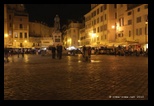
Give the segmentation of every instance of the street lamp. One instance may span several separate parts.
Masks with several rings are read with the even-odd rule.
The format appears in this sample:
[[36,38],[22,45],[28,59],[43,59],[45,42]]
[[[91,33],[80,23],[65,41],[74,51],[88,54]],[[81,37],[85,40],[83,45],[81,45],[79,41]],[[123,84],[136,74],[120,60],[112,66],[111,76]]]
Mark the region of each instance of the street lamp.
[[71,45],[71,38],[67,40],[67,41],[70,47]]
[[112,25],[112,29],[115,29],[115,27],[116,26]]
[[16,40],[14,40],[15,44],[15,49],[16,47]]
[[7,45],[8,41],[8,34],[4,34],[4,46],[7,47],[8,43]]
[[8,36],[8,34],[3,35],[5,36],[6,39]]
[[113,25],[110,27],[113,29],[115,29],[115,40],[116,38],[116,24],[115,26]]
[[146,20],[145,25],[145,39],[146,49],[148,49],[148,20]]
[[78,40],[78,46],[80,46],[80,42],[82,41]]
[[91,36],[91,45],[92,45],[96,36],[96,35],[93,31],[88,34]]
[[27,45],[27,40],[23,41],[25,42],[25,48],[27,46],[26,43]]

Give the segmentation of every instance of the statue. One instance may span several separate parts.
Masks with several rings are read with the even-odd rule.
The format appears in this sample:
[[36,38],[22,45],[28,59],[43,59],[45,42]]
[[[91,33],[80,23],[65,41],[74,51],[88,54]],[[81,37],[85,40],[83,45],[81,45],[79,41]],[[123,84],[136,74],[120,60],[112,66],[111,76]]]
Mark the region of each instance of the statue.
[[54,28],[57,30],[55,31],[60,30],[60,19],[58,15],[56,15],[54,19]]

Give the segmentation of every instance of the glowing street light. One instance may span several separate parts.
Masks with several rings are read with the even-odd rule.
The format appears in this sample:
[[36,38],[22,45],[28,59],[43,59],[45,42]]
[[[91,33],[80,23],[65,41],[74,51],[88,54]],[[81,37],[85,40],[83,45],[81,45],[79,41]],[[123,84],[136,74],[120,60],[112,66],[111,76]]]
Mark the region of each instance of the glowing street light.
[[115,27],[116,26],[112,25],[112,29],[115,29]]
[[67,40],[68,44],[68,46],[71,46],[71,38]]
[[5,34],[4,37],[7,38],[8,36],[8,34]]
[[8,36],[9,38],[8,34],[4,34],[4,47],[7,47],[8,43]]
[[95,37],[96,34],[94,33],[92,33],[92,37]]
[[148,20],[146,20],[145,23],[145,43],[146,47],[144,48],[146,48],[145,51],[148,47]]
[[16,47],[16,40],[14,40],[15,44],[15,49]]

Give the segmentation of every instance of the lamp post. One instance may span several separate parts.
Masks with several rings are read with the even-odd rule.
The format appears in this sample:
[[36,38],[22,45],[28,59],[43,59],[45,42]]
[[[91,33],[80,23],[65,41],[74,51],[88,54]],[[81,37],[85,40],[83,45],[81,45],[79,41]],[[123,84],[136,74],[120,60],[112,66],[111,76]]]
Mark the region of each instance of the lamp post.
[[7,45],[8,41],[8,34],[4,34],[4,46],[7,47],[8,43]]
[[92,46],[96,35],[93,31],[90,33],[89,34],[91,37],[91,44]]
[[16,47],[16,40],[14,40],[15,44],[15,49]]
[[148,20],[146,20],[145,25],[145,38],[146,50],[148,47]]
[[24,43],[25,43],[24,47],[26,48],[27,44],[27,40],[25,40]]
[[117,24],[111,26],[112,29],[115,29],[115,41],[117,37],[116,30],[117,32],[117,26],[115,25]]
[[80,46],[80,42],[82,41],[78,40],[78,46]]
[[71,46],[71,38],[70,38],[66,41],[68,42],[68,46]]

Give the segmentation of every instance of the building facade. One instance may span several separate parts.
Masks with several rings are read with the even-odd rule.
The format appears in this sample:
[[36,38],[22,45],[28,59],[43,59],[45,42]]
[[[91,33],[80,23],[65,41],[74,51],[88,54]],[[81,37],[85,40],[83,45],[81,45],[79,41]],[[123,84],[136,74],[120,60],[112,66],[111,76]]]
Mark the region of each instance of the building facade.
[[45,24],[41,22],[29,22],[29,29],[30,43],[30,47],[36,48],[47,47],[53,44],[53,40],[52,33],[54,28],[50,27],[49,27]]
[[8,5],[4,4],[4,48],[6,48],[8,43],[8,33],[7,22],[8,24],[7,19],[7,6]]
[[4,45],[5,43],[6,47],[11,48],[19,48],[21,47],[26,48],[28,47],[27,43],[29,39],[29,32],[28,34],[29,28],[29,24],[28,26],[29,21],[29,17],[28,13],[27,13],[24,11],[25,9],[23,4],[4,4],[4,15],[5,13],[4,18],[5,16],[4,21],[5,25],[4,30],[4,35],[5,37],[3,38],[8,39],[6,40],[8,41],[4,40]]
[[73,46],[77,48],[80,46],[80,40],[79,33],[79,29],[83,27],[83,23],[75,22],[72,21],[72,23],[71,21],[67,28],[66,32],[64,36],[64,46],[67,47]]
[[108,45],[113,42],[115,41],[115,30],[111,28],[115,25],[116,18],[115,20],[115,14],[114,14],[116,10],[116,8],[114,4],[100,4],[98,5],[90,5],[93,6],[90,11],[90,12],[85,15],[85,27],[86,39],[89,39],[90,45],[93,46],[104,46]]
[[42,22],[29,22],[29,15],[26,11],[25,13],[25,8],[23,4],[4,4],[4,47],[11,48],[40,48],[43,46],[48,46],[53,44],[53,37],[52,32],[53,34],[54,28],[53,27],[49,27]]
[[[91,9],[88,13],[84,15],[85,19],[85,38],[81,40],[81,44],[85,44],[85,40],[88,42],[90,42],[85,45],[95,46],[93,47],[108,46],[117,46],[121,45],[122,46],[137,45],[145,49],[148,47],[148,4],[91,4]],[[83,36],[82,34],[79,35]]]
[[[136,45],[142,47],[145,51],[148,47],[148,4],[91,4],[91,10],[87,13],[84,15],[85,19],[84,26],[83,23],[75,22],[70,22],[67,26],[64,37],[64,41],[63,43],[65,47],[73,46],[76,47],[87,45],[95,47],[108,46],[119,46],[119,45],[123,46]],[[56,33],[55,28],[56,27],[49,27],[43,23],[41,22],[29,22],[29,16],[27,12],[25,12],[25,9],[23,4],[4,4],[4,47],[13,48],[30,48],[34,47],[39,48],[42,46],[53,45],[51,44],[62,42],[62,40],[61,33]]]

